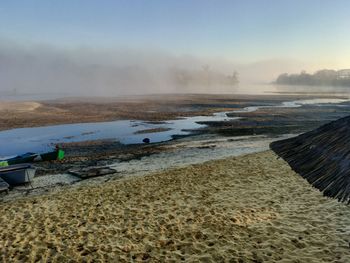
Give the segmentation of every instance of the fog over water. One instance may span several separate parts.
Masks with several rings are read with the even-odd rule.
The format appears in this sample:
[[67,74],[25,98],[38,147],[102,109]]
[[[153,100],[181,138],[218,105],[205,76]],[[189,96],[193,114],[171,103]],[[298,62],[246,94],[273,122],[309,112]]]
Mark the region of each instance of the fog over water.
[[[224,58],[212,57],[200,57],[189,54],[176,55],[166,51],[146,49],[145,50],[124,48],[105,49],[96,49],[88,47],[62,48],[46,45],[19,45],[10,42],[2,41],[0,48],[0,89],[2,96],[7,96],[33,94],[56,94],[80,96],[112,96],[157,93],[259,93],[265,89],[251,84],[269,82],[282,72],[296,71],[302,66],[301,62],[286,60],[269,60],[245,64],[238,63]],[[231,77],[236,73],[240,84],[235,84]],[[272,90],[269,86],[266,90]]]

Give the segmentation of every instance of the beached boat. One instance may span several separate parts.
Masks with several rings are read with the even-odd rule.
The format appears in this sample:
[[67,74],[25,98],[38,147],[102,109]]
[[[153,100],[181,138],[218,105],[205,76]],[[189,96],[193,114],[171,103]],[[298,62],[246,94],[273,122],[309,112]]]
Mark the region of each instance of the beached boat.
[[0,195],[3,193],[8,193],[9,189],[9,184],[6,182],[0,177]]
[[34,153],[30,152],[11,158],[2,161],[7,161],[8,165],[12,165],[19,164],[36,162],[43,161],[62,160],[64,157],[64,151],[59,149],[54,151],[40,154],[38,153]]
[[13,165],[18,164],[29,163],[34,162],[34,160],[38,155],[38,154],[27,152],[29,153],[27,153],[20,155],[4,160],[2,161],[6,161],[8,165]]
[[32,166],[29,164],[18,164],[16,165],[12,165],[5,167],[0,167],[0,178],[1,178],[10,185],[16,185],[30,182],[34,177],[36,169]]

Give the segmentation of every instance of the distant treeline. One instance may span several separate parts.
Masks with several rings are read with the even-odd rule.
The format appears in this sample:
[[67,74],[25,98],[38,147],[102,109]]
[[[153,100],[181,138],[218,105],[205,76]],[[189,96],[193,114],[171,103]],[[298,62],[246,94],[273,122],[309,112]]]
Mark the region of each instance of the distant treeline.
[[196,85],[205,86],[214,86],[218,85],[225,86],[235,86],[239,83],[238,74],[235,70],[231,75],[215,71],[210,70],[209,66],[203,66],[201,70],[191,70],[176,68],[169,70],[170,75],[173,80],[173,82],[180,86],[184,87]]
[[289,74],[285,73],[278,76],[278,77],[274,83],[284,85],[299,85],[322,86],[337,86],[350,87],[350,69],[344,69],[342,70],[320,70],[312,74],[307,73],[303,71],[299,74]]

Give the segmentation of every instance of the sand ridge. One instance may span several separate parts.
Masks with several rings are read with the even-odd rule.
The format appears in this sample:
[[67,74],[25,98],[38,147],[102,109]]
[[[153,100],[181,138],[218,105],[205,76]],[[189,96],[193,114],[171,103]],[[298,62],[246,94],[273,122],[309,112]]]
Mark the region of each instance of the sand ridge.
[[277,158],[271,151],[214,161],[165,171],[141,177],[130,178],[98,185],[64,190],[56,193],[0,204],[0,254],[3,261],[13,260],[34,262],[38,260],[58,262],[78,261],[147,262],[350,262],[349,236],[350,210],[347,206],[322,196],[317,190],[310,187],[307,182],[293,172],[283,160]]
[[1,103],[0,101],[0,111],[13,111],[22,112],[33,111],[42,106],[41,105],[41,104],[37,102],[29,102],[31,101],[23,102],[6,102],[2,101]]

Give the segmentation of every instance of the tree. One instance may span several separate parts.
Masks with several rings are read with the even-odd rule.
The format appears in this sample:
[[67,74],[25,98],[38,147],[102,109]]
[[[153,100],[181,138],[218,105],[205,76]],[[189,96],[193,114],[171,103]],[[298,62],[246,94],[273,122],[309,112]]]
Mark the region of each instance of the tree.
[[239,82],[239,75],[237,71],[233,71],[232,75],[230,76],[229,77],[229,83],[234,86],[238,84]]

